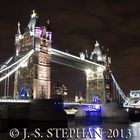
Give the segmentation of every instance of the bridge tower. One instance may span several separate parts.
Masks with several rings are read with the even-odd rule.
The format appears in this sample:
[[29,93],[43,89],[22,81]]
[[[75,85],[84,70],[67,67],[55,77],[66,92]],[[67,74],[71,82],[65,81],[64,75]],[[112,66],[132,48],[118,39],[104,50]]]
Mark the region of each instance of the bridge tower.
[[51,82],[50,77],[50,68],[51,70],[50,62],[51,56],[49,51],[50,51],[52,39],[52,34],[49,27],[49,19],[47,22],[47,27],[37,27],[36,24],[37,15],[33,9],[33,11],[29,23],[25,31],[22,36],[20,29],[20,25],[18,22],[18,31],[15,37],[16,57],[16,61],[32,49],[36,50],[35,51],[34,53],[29,59],[26,63],[24,63],[20,69],[16,71],[15,75],[14,90],[14,97],[17,98],[17,97],[22,98],[31,98],[35,99],[44,98],[50,98],[50,86]]
[[91,53],[90,57],[90,61],[91,60],[97,63],[102,65],[104,67],[99,66],[95,69],[97,70],[91,68],[87,70],[86,71],[86,78],[87,83],[86,87],[86,100],[87,102],[102,103],[106,103],[111,101],[111,90],[110,75],[109,71],[110,71],[111,58],[109,54],[109,51],[105,51],[104,48],[101,49],[98,42],[96,41],[94,49]]

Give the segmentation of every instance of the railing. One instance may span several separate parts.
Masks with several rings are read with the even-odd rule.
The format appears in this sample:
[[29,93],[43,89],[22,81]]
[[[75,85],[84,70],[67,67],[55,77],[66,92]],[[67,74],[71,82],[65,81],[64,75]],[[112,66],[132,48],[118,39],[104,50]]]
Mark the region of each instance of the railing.
[[17,99],[0,99],[0,103],[29,103],[31,101],[29,100]]

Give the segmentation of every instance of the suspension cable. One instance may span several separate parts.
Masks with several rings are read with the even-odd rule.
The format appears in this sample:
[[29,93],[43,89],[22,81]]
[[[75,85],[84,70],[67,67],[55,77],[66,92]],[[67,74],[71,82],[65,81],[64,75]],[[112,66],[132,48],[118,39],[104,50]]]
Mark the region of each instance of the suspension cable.
[[10,57],[2,66],[1,64],[0,70],[5,69],[3,68],[7,67],[7,65],[11,62],[14,57],[13,55],[12,57]]
[[1,74],[2,72],[7,70],[19,63],[27,57],[29,57],[27,56],[31,53],[29,51],[26,55],[14,63],[7,67],[1,70],[0,71]]
[[123,99],[124,101],[128,102],[128,99],[124,93],[119,86],[114,77],[112,73],[113,72],[109,72],[111,73],[111,78],[112,76],[113,82],[114,82],[119,93]]
[[[30,52],[21,59],[20,60],[19,64],[13,69],[7,73],[7,74],[0,78],[0,82],[11,75],[12,74],[17,70],[24,64],[22,63],[25,63],[34,52],[34,50],[33,48]],[[25,58],[25,56],[26,56],[26,57]],[[14,63],[14,65],[15,65],[15,64]],[[10,66],[11,66],[11,65],[10,64]]]

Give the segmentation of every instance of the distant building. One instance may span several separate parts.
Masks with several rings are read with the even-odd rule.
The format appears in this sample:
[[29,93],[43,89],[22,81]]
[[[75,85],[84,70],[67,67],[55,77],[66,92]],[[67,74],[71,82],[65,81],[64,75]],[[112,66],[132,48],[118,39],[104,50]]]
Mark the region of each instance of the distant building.
[[55,84],[57,85],[54,87],[54,91],[53,95],[54,99],[56,97],[60,97],[65,98],[63,97],[67,96],[68,92],[67,91],[67,87],[59,81]]

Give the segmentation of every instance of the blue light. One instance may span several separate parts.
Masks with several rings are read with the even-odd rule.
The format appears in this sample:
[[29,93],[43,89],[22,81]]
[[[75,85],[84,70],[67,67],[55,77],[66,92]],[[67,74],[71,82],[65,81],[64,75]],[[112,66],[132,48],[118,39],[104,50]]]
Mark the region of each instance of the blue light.
[[25,87],[22,87],[20,90],[19,94],[20,98],[25,98],[26,96],[26,92]]
[[91,111],[89,112],[96,111],[98,112],[101,111],[101,106],[98,104],[93,104],[95,105],[90,105],[84,108],[85,111]]
[[100,109],[101,107],[101,106],[97,104],[96,107],[96,109]]

